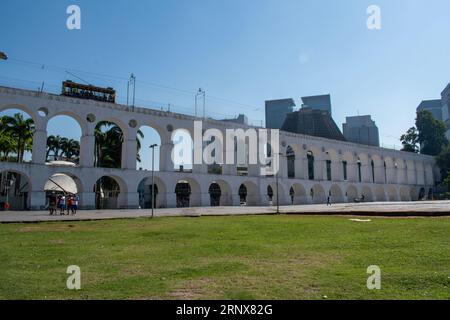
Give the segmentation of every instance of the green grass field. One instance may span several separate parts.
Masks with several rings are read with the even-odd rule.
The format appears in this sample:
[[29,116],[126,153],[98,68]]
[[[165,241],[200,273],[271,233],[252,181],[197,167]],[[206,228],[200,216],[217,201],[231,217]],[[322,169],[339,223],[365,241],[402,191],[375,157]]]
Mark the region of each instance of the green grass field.
[[[376,218],[366,223],[348,221],[348,217],[270,216],[170,218],[118,220],[88,222],[65,222],[30,224],[0,224],[0,299],[325,299],[378,299],[450,299],[450,218],[420,218],[408,219]],[[77,264],[81,269],[82,290],[74,291],[66,289],[66,267]],[[367,275],[366,270],[369,265],[379,265],[382,272],[382,290],[368,290],[366,286]]]

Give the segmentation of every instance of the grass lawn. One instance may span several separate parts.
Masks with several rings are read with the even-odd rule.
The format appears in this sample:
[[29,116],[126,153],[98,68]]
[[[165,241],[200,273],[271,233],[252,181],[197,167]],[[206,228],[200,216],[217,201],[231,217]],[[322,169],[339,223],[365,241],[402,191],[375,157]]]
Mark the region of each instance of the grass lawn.
[[[168,218],[27,224],[0,224],[0,299],[323,299],[325,295],[330,299],[450,299],[450,218],[413,218],[409,219],[375,218],[366,223],[348,221],[348,217],[274,216],[246,216],[242,217]],[[82,290],[74,291],[66,289],[66,267],[77,264],[81,269]],[[371,290],[366,288],[367,268],[370,264],[380,266],[382,273],[382,290]]]

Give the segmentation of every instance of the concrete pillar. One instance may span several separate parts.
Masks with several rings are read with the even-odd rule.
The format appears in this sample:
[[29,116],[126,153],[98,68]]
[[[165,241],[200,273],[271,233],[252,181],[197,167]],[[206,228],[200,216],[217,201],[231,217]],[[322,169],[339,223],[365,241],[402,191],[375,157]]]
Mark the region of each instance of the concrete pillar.
[[32,159],[32,162],[36,164],[45,164],[46,160],[47,132],[46,130],[36,128],[36,130],[33,135]]
[[137,192],[127,192],[129,193],[124,192],[120,192],[118,198],[118,205],[119,209],[138,209],[139,207],[139,193]]
[[374,169],[375,175],[375,183],[384,184],[386,183],[385,175],[384,166],[383,164],[379,165],[375,165]]
[[397,171],[399,170],[394,167],[387,167],[386,170],[387,179],[387,183],[393,184],[397,184],[398,179],[397,176]]
[[357,163],[347,163],[347,181],[352,182],[359,182],[359,176],[358,167]]
[[287,157],[283,154],[279,156],[279,178],[287,178],[288,176],[288,172]]
[[296,156],[294,164],[295,170],[295,178],[298,179],[305,179],[304,161],[303,158],[297,158]]
[[46,193],[43,191],[33,191],[31,192],[30,193],[30,209],[33,210],[41,210],[45,209],[46,201]]
[[371,183],[373,183],[372,174],[372,170],[371,165],[362,164],[361,167],[361,174],[362,182]]
[[407,172],[407,184],[412,185],[416,185],[416,172],[414,167],[412,168],[408,167]]
[[240,195],[238,194],[233,194],[232,197],[232,206],[240,206]]
[[[325,161],[316,157],[315,156],[314,163],[314,180],[323,180],[324,178],[324,170],[326,170]],[[326,179],[326,176],[325,177]]]
[[132,138],[134,139],[128,139],[123,142],[122,147],[122,169],[136,170],[136,166],[137,146],[136,138]]
[[342,161],[336,160],[332,160],[331,165],[331,173],[332,181],[343,181],[343,166]]
[[176,199],[176,194],[173,192],[169,192],[167,193],[166,194],[166,203],[167,203],[166,207],[169,208],[176,208],[177,204]]
[[81,137],[80,142],[80,166],[85,167],[94,167],[95,142],[95,136],[91,135],[86,135]]
[[210,207],[211,205],[211,201],[210,194],[208,193],[202,193],[201,196],[201,206],[204,207]]
[[95,193],[93,192],[83,192],[79,194],[80,199],[79,204],[79,209],[86,210],[91,210],[95,209]]
[[160,171],[164,172],[170,172],[174,171],[174,165],[172,157],[172,152],[174,145],[172,141],[167,141],[169,142],[164,142],[160,147],[160,163],[159,165]]

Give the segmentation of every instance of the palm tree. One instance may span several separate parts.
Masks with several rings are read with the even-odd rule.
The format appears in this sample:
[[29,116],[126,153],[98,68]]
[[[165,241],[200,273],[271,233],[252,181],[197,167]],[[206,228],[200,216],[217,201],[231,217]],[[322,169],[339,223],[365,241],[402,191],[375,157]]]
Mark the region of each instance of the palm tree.
[[[119,126],[111,122],[105,121],[100,121],[95,128],[95,166],[99,167],[114,168],[121,168],[121,159],[123,138],[123,133]],[[137,145],[137,149],[136,158],[138,162],[140,162],[139,151],[141,148],[141,143],[140,139],[144,139],[144,135],[142,131],[138,130],[136,139]]]
[[47,139],[47,150],[46,157],[48,161],[50,154],[51,151],[53,154],[54,160],[56,160],[59,152],[60,146],[61,137],[59,135],[55,136],[54,135],[50,135]]
[[25,119],[21,113],[17,113],[12,117],[6,116],[6,128],[5,132],[11,136],[17,142],[16,146],[17,160],[19,162],[23,162],[25,151],[29,151],[32,149],[33,137],[35,130],[34,122],[31,118]]

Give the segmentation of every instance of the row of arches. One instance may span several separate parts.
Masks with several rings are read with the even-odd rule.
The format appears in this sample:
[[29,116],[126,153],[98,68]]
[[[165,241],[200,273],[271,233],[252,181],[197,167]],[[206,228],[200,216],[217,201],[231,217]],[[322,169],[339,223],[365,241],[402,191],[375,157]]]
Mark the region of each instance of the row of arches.
[[365,183],[392,184],[434,184],[434,175],[432,163],[426,163],[409,159],[395,158],[389,155],[383,156],[376,154],[371,154],[358,152],[342,151],[324,147],[321,149],[305,145],[301,148],[297,145],[290,144],[285,148],[284,157],[285,164],[281,163],[282,171],[281,176],[291,179],[298,179],[324,181],[331,181]]
[[[153,207],[157,208],[174,207],[223,206],[247,206],[276,205],[277,201],[282,205],[321,204],[326,203],[328,196],[333,203],[341,203],[359,201],[367,202],[378,201],[412,201],[431,199],[433,194],[432,188],[385,185],[377,185],[373,186],[365,185],[343,185],[337,184],[325,185],[318,183],[307,185],[297,182],[290,184],[282,183],[278,185],[273,181],[267,182],[264,188],[252,181],[245,181],[241,183],[232,185],[232,183],[222,179],[214,180],[204,186],[193,177],[179,179],[173,187],[169,187],[161,177],[154,176],[154,187],[152,187],[152,180],[149,176],[142,179],[135,190],[131,190],[127,183],[118,176],[101,176],[93,186],[85,185],[76,175],[66,172],[52,174],[48,179],[40,192],[45,199],[43,207],[48,206],[50,195],[67,194],[76,194],[80,196],[80,208],[113,209],[132,207],[145,209]],[[0,202],[9,202],[11,210],[25,210],[30,209],[30,201],[33,191],[36,193],[36,186],[32,187],[32,178],[19,171],[2,171],[0,177]]]

